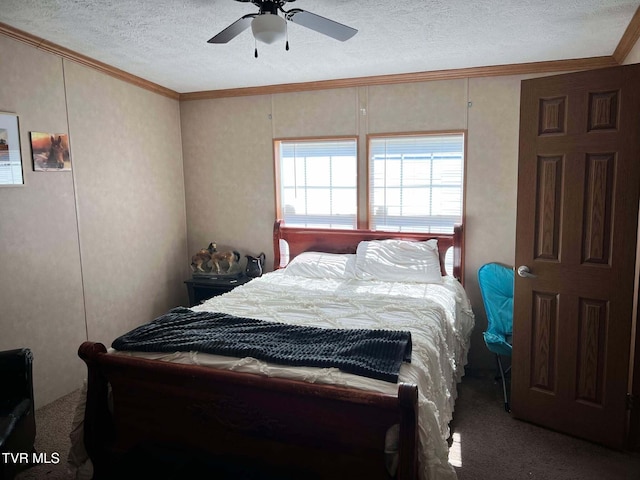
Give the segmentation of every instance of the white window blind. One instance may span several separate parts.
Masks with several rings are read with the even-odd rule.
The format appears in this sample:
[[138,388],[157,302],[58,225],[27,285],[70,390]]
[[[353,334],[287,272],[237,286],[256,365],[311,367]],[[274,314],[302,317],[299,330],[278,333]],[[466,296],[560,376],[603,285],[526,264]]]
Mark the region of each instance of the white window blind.
[[280,174],[280,215],[287,225],[321,228],[355,229],[357,224],[357,146],[355,138],[335,140],[286,141],[276,141]]
[[410,231],[434,233],[451,233],[455,224],[462,222],[464,154],[464,134],[409,135],[369,138],[369,223],[371,229],[390,231]]

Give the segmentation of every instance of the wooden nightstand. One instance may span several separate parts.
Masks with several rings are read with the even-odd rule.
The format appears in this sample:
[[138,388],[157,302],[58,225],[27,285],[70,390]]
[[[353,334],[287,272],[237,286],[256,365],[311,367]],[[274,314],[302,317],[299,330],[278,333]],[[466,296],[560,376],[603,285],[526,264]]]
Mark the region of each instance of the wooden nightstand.
[[226,278],[222,277],[216,278],[197,277],[189,279],[184,282],[187,287],[189,298],[189,306],[195,306],[210,298],[230,291],[234,288],[251,280],[252,279],[244,275],[232,278]]

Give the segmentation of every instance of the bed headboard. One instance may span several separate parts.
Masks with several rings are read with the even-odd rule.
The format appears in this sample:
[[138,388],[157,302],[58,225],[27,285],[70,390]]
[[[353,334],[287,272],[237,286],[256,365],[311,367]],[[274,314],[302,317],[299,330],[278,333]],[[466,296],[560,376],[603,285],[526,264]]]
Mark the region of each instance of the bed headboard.
[[[274,269],[284,268],[289,261],[299,254],[306,251],[315,251],[333,253],[355,253],[360,241],[367,240],[399,239],[414,241],[424,241],[437,238],[440,257],[440,262],[442,271],[452,275],[464,285],[463,250],[463,225],[455,225],[453,234],[418,233],[408,232],[390,232],[367,230],[353,230],[293,227],[284,225],[284,220],[277,219],[274,224],[273,238],[274,250]],[[445,256],[452,247],[453,263],[452,271],[448,271],[445,262]]]

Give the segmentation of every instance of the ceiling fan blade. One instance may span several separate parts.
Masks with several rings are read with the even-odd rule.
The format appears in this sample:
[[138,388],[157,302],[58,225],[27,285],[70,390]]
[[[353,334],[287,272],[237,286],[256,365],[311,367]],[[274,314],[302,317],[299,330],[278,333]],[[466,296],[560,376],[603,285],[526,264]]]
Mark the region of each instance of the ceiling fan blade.
[[244,16],[238,20],[227,27],[219,33],[207,41],[207,43],[220,44],[227,43],[245,30],[250,26],[253,18],[259,14],[249,14]]
[[286,18],[294,23],[298,24],[341,41],[346,41],[356,34],[358,30],[326,18],[316,14],[299,9],[292,9],[286,13]]

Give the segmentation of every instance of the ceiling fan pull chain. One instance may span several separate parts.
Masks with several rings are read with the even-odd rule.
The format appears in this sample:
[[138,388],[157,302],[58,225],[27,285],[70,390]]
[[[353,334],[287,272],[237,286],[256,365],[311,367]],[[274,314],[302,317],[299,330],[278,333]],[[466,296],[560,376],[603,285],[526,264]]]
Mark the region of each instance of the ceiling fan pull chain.
[[285,18],[285,25],[286,43],[285,50],[288,51],[289,51],[288,31],[288,23],[286,20],[286,16]]

